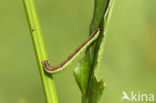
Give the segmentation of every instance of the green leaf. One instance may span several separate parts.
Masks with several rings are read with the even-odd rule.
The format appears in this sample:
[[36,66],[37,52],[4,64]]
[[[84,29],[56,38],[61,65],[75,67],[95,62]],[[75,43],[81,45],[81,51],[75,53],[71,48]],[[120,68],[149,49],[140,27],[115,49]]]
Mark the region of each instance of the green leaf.
[[89,59],[85,57],[87,56],[85,55],[78,63],[75,69],[74,70],[74,75],[77,82],[82,93],[84,94],[86,91],[88,87],[89,75],[89,74],[90,68],[89,70],[90,66],[89,68],[90,65],[88,64],[89,62],[88,63]]
[[98,103],[99,100],[102,94],[105,87],[104,81],[103,80],[99,81],[98,82],[95,76],[94,76],[92,80],[91,86],[92,85],[88,94],[88,99],[89,97],[88,103]]
[[98,73],[101,62],[102,56],[103,56],[104,46],[105,40],[107,33],[108,29],[107,28],[110,22],[110,20],[113,8],[114,2],[114,0],[110,0],[106,11],[104,16],[104,20],[103,25],[102,24],[103,29],[101,33],[102,34],[101,38],[100,38],[98,43],[96,47],[92,49],[96,49],[95,50],[97,49],[98,50],[96,54],[97,54],[96,59],[95,58],[96,62],[94,62],[95,64],[94,63],[95,68],[94,66],[94,72],[95,76],[99,77],[98,76]]
[[81,90],[82,94],[82,103],[98,103],[99,100],[102,94],[105,87],[104,82],[103,80],[98,80],[99,74],[98,76],[98,72],[101,62],[102,56],[104,48],[104,44],[105,36],[107,32],[107,29],[110,19],[113,6],[113,0],[95,0],[94,10],[94,14],[90,27],[90,34],[98,28],[100,28],[100,34],[97,40],[86,50],[86,54],[79,62],[74,72],[76,80]]

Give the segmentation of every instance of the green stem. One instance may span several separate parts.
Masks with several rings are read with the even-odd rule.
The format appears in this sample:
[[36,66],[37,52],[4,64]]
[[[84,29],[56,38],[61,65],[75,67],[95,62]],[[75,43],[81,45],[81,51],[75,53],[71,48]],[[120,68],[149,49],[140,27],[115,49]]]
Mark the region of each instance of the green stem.
[[43,61],[48,59],[47,56],[47,54],[44,43],[41,31],[40,26],[37,15],[35,8],[34,1],[32,0],[24,0],[25,8],[27,13],[28,21],[29,19],[29,24],[32,36],[32,38],[33,42],[36,55],[38,63],[40,73],[43,86],[46,99],[47,103],[58,103],[57,96],[56,97],[55,87],[52,75],[46,73],[44,70],[42,62]]
[[86,93],[84,93],[86,94],[82,93],[82,103],[88,103],[88,99]]

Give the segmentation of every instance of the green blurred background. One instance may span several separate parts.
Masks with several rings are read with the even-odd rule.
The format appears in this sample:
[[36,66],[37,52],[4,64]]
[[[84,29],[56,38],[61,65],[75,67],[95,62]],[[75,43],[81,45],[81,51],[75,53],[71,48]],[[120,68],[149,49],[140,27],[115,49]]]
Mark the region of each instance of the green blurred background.
[[[156,95],[156,0],[116,0],[109,29],[107,36],[100,74],[104,79],[107,84],[107,88],[104,90],[103,95],[100,101],[102,103],[121,103],[122,92],[123,90],[129,93],[132,91],[136,92],[140,91],[142,93],[152,93]],[[26,16],[23,3],[23,0],[1,0],[0,7],[0,71],[0,103],[45,103],[42,86],[36,60]],[[89,25],[92,20],[94,0],[35,0],[36,5],[42,29],[50,61],[54,64],[58,64],[68,56],[81,42],[87,38],[89,29]],[[58,97],[60,103],[81,103],[81,93],[75,81],[73,73],[73,67],[63,72],[54,75],[55,84]]]

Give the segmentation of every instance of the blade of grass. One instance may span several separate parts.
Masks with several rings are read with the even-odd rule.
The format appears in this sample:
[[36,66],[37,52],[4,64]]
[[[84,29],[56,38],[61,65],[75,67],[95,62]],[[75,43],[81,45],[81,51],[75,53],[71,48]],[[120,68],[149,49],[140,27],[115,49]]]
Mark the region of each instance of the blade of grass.
[[36,56],[38,63],[40,74],[43,86],[46,99],[47,103],[58,103],[57,96],[56,97],[55,87],[52,75],[49,74],[45,72],[43,67],[42,62],[43,61],[48,59],[47,56],[47,54],[44,43],[41,31],[40,26],[37,15],[35,8],[34,1],[32,0],[24,0],[25,7],[27,14],[28,19],[32,38],[34,46]]

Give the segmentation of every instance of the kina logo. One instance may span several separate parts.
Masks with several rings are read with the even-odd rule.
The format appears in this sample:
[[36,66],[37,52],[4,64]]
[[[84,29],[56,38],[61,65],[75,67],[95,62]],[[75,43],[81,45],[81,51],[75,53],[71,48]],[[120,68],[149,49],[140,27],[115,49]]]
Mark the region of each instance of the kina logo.
[[130,95],[129,95],[124,91],[123,90],[122,95],[121,101],[133,101],[133,102],[137,101],[142,102],[147,102],[145,101],[150,102],[154,101],[154,94],[150,93],[151,94],[144,93],[138,92],[140,91],[136,92],[131,91]]

